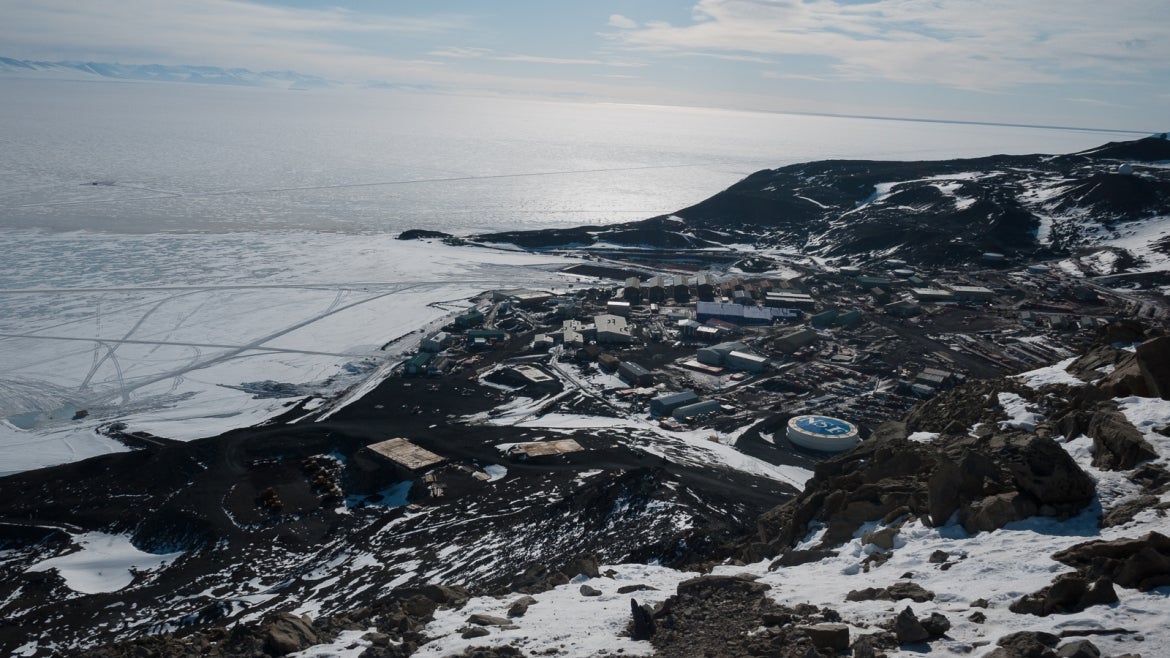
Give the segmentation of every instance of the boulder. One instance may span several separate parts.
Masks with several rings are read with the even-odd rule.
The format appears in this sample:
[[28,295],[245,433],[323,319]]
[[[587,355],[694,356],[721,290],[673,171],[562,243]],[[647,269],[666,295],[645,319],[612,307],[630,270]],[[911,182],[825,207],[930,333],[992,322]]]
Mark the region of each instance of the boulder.
[[525,615],[528,608],[537,602],[537,600],[531,596],[525,595],[513,601],[508,610],[507,615],[509,617],[517,617]]
[[1052,439],[1017,433],[995,435],[990,444],[996,462],[1007,468],[1017,490],[1031,497],[1039,506],[1052,508],[1058,515],[1072,515],[1090,503],[1096,495],[1096,486],[1094,480],[1080,468],[1068,453]]
[[972,502],[963,508],[960,519],[965,530],[969,533],[974,533],[1002,528],[1009,523],[1027,518],[1037,513],[1038,508],[1033,501],[1017,492],[1007,492],[1000,494],[986,497]]
[[910,607],[907,607],[897,615],[894,620],[892,629],[900,645],[901,644],[912,644],[926,641],[930,638],[930,634],[918,619]]
[[630,585],[622,586],[617,589],[617,593],[624,594],[640,591],[655,591],[658,589],[651,586],[643,584],[636,584],[634,585]]
[[920,620],[922,626],[928,633],[931,639],[938,638],[944,636],[951,627],[950,621],[943,614],[934,611],[926,620]]
[[1091,642],[1087,640],[1078,640],[1059,646],[1056,651],[1056,655],[1060,658],[1100,658],[1101,654],[1100,649]]
[[299,617],[287,612],[279,612],[268,619],[261,629],[261,635],[264,639],[266,650],[273,655],[281,656],[298,651],[319,643],[310,618],[306,616]]
[[790,567],[819,561],[826,558],[835,557],[838,555],[838,551],[820,550],[789,550],[783,554],[769,565],[769,570],[775,570],[780,567]]
[[846,624],[834,623],[827,623],[800,627],[810,638],[813,645],[819,649],[830,649],[835,652],[848,650],[850,643],[850,635],[849,628]]
[[1165,585],[1170,585],[1170,538],[1155,532],[1151,532],[1140,538],[1126,538],[1110,541],[1092,541],[1076,545],[1053,554],[1053,558],[1077,569],[1087,577],[1095,579],[1106,577],[1119,586],[1146,591]]
[[1004,636],[997,643],[998,647],[983,658],[1056,658],[1053,649],[1059,642],[1059,638],[1051,633],[1027,631],[1021,631]]
[[585,584],[582,584],[579,591],[582,596],[590,597],[594,597],[601,596],[603,592],[602,591]]
[[505,618],[481,613],[474,613],[468,617],[467,622],[469,624],[481,626],[507,626],[511,625],[511,621]]
[[710,575],[705,575],[683,581],[677,587],[677,595],[682,596],[703,596],[705,592],[723,590],[755,594],[761,594],[771,589],[771,585],[755,582],[755,576],[745,575],[719,576]]
[[1162,336],[1142,343],[1138,345],[1135,353],[1140,372],[1145,382],[1150,397],[1158,397],[1165,400],[1170,400],[1170,336]]
[[872,544],[884,550],[890,550],[894,548],[894,539],[900,530],[896,527],[887,527],[874,531],[868,531],[862,536],[862,544]]
[[578,554],[571,559],[560,571],[571,579],[581,575],[591,578],[596,578],[600,576],[598,559],[592,554]]
[[635,599],[631,599],[631,609],[632,621],[631,638],[637,641],[648,640],[654,635],[656,628],[652,612],[646,606],[638,604]]
[[1100,522],[1101,528],[1109,528],[1130,522],[1139,512],[1156,507],[1161,500],[1156,496],[1152,495],[1142,495],[1119,504],[1105,511]]
[[1135,355],[1131,354],[1119,361],[1115,366],[1114,370],[1097,382],[1097,386],[1108,398],[1115,398],[1132,396],[1151,397],[1147,382],[1138,363]]
[[894,601],[904,599],[909,599],[915,602],[926,602],[934,599],[935,594],[912,582],[899,582],[883,588],[868,588],[850,591],[846,596],[846,601],[858,601],[879,600]]
[[473,639],[490,635],[490,631],[486,628],[482,626],[470,626],[463,629],[460,634],[463,639]]
[[1170,490],[1170,473],[1163,464],[1146,462],[1140,465],[1129,475],[1130,480],[1140,485],[1145,493],[1159,495]]
[[1094,456],[1092,462],[1095,467],[1107,470],[1129,470],[1135,467],[1138,463],[1156,458],[1158,454],[1146,440],[1142,434],[1110,401],[1102,404],[1093,415],[1085,433],[1094,440]]
[[1111,604],[1119,600],[1111,582],[1106,577],[1092,581],[1078,573],[1058,575],[1051,585],[1035,593],[1027,595],[1012,603],[1009,608],[1013,613],[1043,616],[1057,613],[1062,614],[1079,612],[1094,605]]
[[470,597],[468,590],[460,586],[454,586],[429,584],[419,587],[400,590],[406,596],[421,596],[437,604],[452,607],[459,607],[466,603]]

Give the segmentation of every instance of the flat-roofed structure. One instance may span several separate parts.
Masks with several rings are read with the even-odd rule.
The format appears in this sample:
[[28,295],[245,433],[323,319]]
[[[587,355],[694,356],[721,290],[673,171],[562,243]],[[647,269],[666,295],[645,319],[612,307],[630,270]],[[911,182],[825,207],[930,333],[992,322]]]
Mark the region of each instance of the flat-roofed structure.
[[650,402],[650,410],[653,415],[658,416],[664,416],[669,414],[677,408],[698,402],[700,398],[694,390],[666,394],[653,398]]
[[753,372],[759,372],[763,370],[768,362],[768,358],[740,351],[732,351],[726,356],[725,361],[728,367],[738,370]]
[[406,362],[404,369],[407,374],[414,375],[426,373],[427,367],[435,356],[433,352],[420,352]]
[[367,445],[366,448],[372,452],[410,471],[418,471],[443,462],[445,458],[416,445],[404,438],[393,438],[378,443]]
[[705,400],[680,407],[674,410],[671,414],[674,419],[683,422],[701,416],[709,414],[719,413],[723,410],[721,404],[715,400]]
[[516,372],[529,382],[537,384],[555,381],[553,377],[542,370],[533,366],[527,365],[517,365],[512,368]]
[[771,291],[766,293],[765,298],[765,304],[770,307],[783,308],[791,308],[805,310],[810,310],[815,307],[815,299],[808,294],[785,291]]
[[596,329],[594,325],[585,323],[575,320],[565,320],[563,323],[563,341],[565,345],[574,346],[581,346],[596,337]]
[[627,361],[622,361],[618,367],[619,376],[628,383],[635,386],[648,386],[653,383],[653,376],[650,371],[639,364]]
[[921,313],[921,306],[915,302],[907,300],[900,301],[891,303],[884,306],[884,313],[897,317],[906,318],[915,316]]
[[697,352],[697,360],[701,363],[708,365],[717,366],[722,365],[728,354],[735,351],[742,351],[748,349],[744,343],[738,342],[727,342],[708,347],[700,348]]
[[455,317],[455,327],[462,329],[466,329],[481,324],[485,318],[484,314],[474,309]]
[[420,344],[420,349],[424,351],[438,353],[450,345],[452,341],[452,337],[446,332],[439,331],[423,338]]
[[626,317],[630,314],[631,306],[631,301],[609,300],[606,305],[607,313],[624,317]]
[[889,287],[892,282],[891,279],[885,277],[865,276],[857,276],[857,283],[864,288],[880,287],[885,288]]
[[859,431],[856,425],[847,421],[826,416],[812,415],[803,415],[791,418],[787,425],[787,437],[790,442],[798,446],[815,450],[829,452],[839,452],[853,447],[860,439]]
[[695,359],[691,359],[682,363],[681,366],[703,373],[713,375],[719,375],[723,373],[725,369],[723,367],[704,364]]
[[995,295],[994,291],[988,288],[980,286],[961,286],[956,285],[947,287],[954,296],[957,301],[987,301],[993,299]]
[[819,337],[816,331],[812,329],[804,328],[776,338],[773,342],[775,348],[785,353],[790,354],[798,350],[815,342]]
[[585,450],[575,439],[561,439],[559,440],[529,442],[516,444],[507,449],[509,455],[529,458],[578,452]]
[[735,303],[727,302],[705,302],[701,301],[696,304],[696,314],[700,320],[718,319],[740,324],[770,324],[777,319],[791,319],[800,317],[800,310],[795,308],[761,307],[755,306],[751,301],[750,297],[739,297]]
[[921,302],[951,302],[955,301],[955,297],[952,291],[935,288],[913,288],[910,292],[915,299]]

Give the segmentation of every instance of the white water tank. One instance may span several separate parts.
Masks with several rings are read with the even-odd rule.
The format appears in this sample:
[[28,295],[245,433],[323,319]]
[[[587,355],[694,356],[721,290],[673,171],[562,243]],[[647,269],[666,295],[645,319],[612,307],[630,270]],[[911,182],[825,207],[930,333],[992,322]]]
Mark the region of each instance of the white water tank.
[[846,450],[855,445],[860,439],[858,427],[850,422],[835,418],[817,415],[802,415],[791,418],[788,423],[787,438],[792,444],[809,449],[827,452],[838,452]]

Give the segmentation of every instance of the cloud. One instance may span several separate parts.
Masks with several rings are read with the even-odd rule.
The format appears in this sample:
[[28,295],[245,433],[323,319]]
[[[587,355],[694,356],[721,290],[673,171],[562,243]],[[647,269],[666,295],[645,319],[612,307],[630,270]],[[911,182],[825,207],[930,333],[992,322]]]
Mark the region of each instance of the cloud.
[[611,60],[606,60],[594,58],[581,58],[559,57],[524,54],[499,54],[492,50],[485,48],[449,47],[430,51],[427,55],[458,59],[468,59],[472,58],[503,62],[513,62],[541,64],[581,66],[601,66],[623,68],[639,68],[646,65],[641,62],[615,59]]
[[793,73],[766,70],[759,73],[761,77],[769,79],[785,79],[815,81],[824,81],[828,79],[824,76],[807,74]]
[[966,89],[992,91],[1026,85],[1056,83],[1073,80],[1139,79],[1170,74],[1170,40],[1164,39],[1165,5],[1159,0],[1127,0],[1105,4],[1094,0],[879,0],[861,3],[838,0],[699,0],[693,7],[689,25],[647,20],[641,27],[606,33],[612,45],[632,51],[664,54],[699,53],[779,58],[815,56],[830,62],[834,76],[843,79],[879,79],[910,83],[941,84]]
[[384,75],[413,70],[424,63],[382,55],[348,44],[345,36],[371,40],[449,34],[469,30],[468,19],[454,15],[427,17],[359,14],[339,8],[305,9],[273,6],[238,0],[27,0],[8,0],[0,26],[0,42],[5,44],[6,55],[50,59],[93,59],[131,63],[202,64],[259,68],[297,68],[306,72],[327,74]]
[[433,50],[427,53],[430,56],[461,59],[472,58],[481,58],[490,55],[492,51],[490,49],[470,47],[457,47],[454,46]]
[[609,18],[607,23],[609,26],[621,29],[633,29],[639,27],[639,24],[634,20],[619,14],[612,14]]

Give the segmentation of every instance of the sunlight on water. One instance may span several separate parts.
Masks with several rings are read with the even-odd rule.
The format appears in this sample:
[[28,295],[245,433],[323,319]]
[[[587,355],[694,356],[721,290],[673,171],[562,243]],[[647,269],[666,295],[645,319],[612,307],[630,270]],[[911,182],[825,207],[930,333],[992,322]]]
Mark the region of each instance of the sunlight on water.
[[670,212],[698,202],[756,170],[816,159],[939,159],[1009,152],[1064,152],[1096,146],[1119,135],[1093,132],[758,113],[703,109],[440,96],[381,91],[293,91],[189,85],[4,81],[6,101],[0,108],[0,226],[137,233],[320,230],[335,232],[395,232],[414,227],[458,232],[628,221]]

